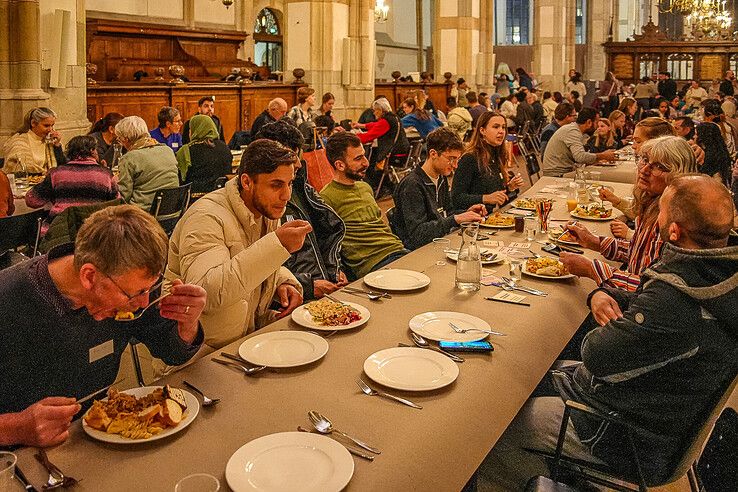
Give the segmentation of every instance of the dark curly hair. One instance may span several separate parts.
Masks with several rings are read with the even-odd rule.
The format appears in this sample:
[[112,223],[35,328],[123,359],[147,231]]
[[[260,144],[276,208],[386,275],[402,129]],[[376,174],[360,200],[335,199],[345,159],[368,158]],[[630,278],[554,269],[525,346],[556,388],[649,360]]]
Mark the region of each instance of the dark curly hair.
[[304,137],[297,127],[283,120],[279,120],[263,126],[256,135],[254,139],[266,139],[278,142],[285,146],[294,152],[298,152],[302,147],[305,141]]

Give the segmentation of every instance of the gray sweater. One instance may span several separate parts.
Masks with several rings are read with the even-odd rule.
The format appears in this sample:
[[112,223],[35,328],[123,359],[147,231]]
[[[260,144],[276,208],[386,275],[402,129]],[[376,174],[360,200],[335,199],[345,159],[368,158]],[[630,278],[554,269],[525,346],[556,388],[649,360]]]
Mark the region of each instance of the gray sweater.
[[542,166],[542,171],[544,176],[552,176],[559,177],[566,173],[574,170],[576,162],[583,165],[594,164],[597,160],[596,154],[587,152],[584,147],[585,137],[576,122],[572,122],[559,128],[552,136],[545,148],[544,158]]

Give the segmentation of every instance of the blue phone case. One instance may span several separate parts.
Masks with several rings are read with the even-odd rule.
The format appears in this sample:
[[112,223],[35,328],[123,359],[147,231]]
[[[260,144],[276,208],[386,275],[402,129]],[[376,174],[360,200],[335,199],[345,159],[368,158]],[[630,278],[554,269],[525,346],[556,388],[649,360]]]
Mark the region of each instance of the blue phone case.
[[485,341],[465,342],[453,342],[441,341],[439,344],[439,348],[452,352],[492,352],[494,349],[490,342]]

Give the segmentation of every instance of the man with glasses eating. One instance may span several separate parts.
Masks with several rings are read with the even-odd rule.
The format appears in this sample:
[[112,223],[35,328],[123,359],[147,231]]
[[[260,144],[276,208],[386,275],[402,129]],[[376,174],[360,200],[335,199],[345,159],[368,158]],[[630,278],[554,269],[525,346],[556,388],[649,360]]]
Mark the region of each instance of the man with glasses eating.
[[463,151],[463,144],[456,133],[448,128],[439,128],[428,134],[426,141],[428,156],[424,164],[416,168],[401,181],[394,194],[395,214],[393,221],[393,230],[403,242],[406,248],[413,250],[431,242],[435,238],[441,237],[449,233],[451,229],[464,222],[479,222],[487,212],[483,204],[472,205],[468,210],[455,215],[451,214],[451,203],[447,178],[452,174]]
[[[103,390],[113,383],[118,372],[122,353],[132,338],[144,343],[153,355],[172,365],[184,364],[196,353],[203,341],[203,333],[198,321],[206,300],[204,288],[175,281],[159,305],[149,307],[150,296],[161,284],[160,278],[166,262],[167,236],[152,216],[135,206],[122,205],[103,209],[90,216],[78,232],[75,243],[58,246],[44,256],[37,257],[0,272],[0,335],[3,341],[0,352],[0,446],[17,444],[47,446],[58,444],[68,437],[71,420],[82,408],[76,400],[99,393],[98,399],[104,397]],[[137,313],[125,321],[115,319],[121,313]]]

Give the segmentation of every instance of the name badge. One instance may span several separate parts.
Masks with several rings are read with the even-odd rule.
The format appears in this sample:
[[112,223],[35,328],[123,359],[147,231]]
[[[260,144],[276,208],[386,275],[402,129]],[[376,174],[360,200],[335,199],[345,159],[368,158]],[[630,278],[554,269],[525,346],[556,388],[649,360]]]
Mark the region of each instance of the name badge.
[[176,142],[172,142],[171,146],[173,147],[171,148],[175,148],[179,147],[179,144]]
[[89,349],[89,363],[93,363],[109,355],[113,354],[114,350],[114,345],[113,340],[109,340]]

